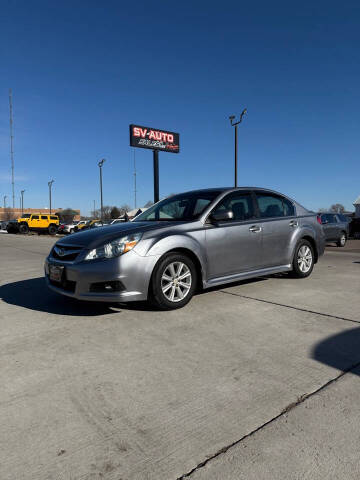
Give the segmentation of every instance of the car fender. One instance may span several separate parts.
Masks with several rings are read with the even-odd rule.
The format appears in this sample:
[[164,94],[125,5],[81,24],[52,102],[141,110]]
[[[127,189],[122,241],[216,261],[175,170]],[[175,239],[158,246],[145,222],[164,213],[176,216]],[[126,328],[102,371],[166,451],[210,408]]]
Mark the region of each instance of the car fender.
[[295,249],[298,242],[301,238],[308,237],[312,239],[314,246],[316,250],[316,258],[319,254],[318,247],[318,241],[317,239],[319,234],[314,226],[309,222],[305,222],[307,223],[300,224],[299,228],[295,229],[292,236],[290,244],[291,246],[291,254],[290,258],[292,263],[292,261],[295,253]]
[[196,257],[201,267],[202,274],[202,278],[204,281],[206,270],[206,264],[204,247],[205,235],[204,231],[193,232],[193,235],[187,233],[181,234],[179,233],[171,235],[168,234],[160,237],[152,237],[142,240],[134,249],[140,256],[159,256],[160,259],[166,253],[175,250],[187,250]]

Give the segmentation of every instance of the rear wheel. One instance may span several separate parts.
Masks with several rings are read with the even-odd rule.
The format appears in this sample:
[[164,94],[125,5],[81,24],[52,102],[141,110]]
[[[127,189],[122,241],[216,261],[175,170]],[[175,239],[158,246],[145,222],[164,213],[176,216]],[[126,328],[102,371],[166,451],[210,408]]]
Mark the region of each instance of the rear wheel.
[[308,277],[311,273],[313,269],[314,263],[314,253],[313,248],[309,241],[302,239],[298,243],[296,247],[293,262],[293,269],[292,273],[294,277],[300,278],[304,278]]
[[340,237],[337,242],[337,246],[340,247],[344,247],[346,243],[346,236],[345,232],[342,232]]
[[183,254],[173,253],[166,256],[160,260],[153,273],[151,281],[151,288],[150,297],[153,304],[157,307],[163,310],[168,310],[180,308],[186,305],[191,299],[195,290],[197,282],[197,273],[194,264],[190,258]]
[[51,235],[55,235],[57,231],[57,229],[55,225],[50,225],[48,228],[48,233]]
[[21,223],[19,227],[19,232],[22,234],[27,234],[29,232],[29,228],[27,224],[25,223]]

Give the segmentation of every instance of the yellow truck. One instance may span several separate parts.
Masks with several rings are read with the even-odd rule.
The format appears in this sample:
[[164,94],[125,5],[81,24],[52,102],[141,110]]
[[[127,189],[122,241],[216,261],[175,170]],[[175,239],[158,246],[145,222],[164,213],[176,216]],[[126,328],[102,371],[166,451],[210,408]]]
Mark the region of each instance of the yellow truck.
[[23,214],[18,220],[19,233],[25,234],[30,231],[45,232],[51,235],[55,235],[57,232],[59,224],[59,220],[58,216],[54,215],[44,214],[39,213],[37,214]]

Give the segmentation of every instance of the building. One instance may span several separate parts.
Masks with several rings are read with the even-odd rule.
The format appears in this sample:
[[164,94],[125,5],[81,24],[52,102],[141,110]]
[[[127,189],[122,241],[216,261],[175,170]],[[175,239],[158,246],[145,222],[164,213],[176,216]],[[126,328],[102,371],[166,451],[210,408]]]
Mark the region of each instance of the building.
[[[17,218],[21,217],[22,212],[20,208],[8,208],[10,207],[2,208],[0,206],[0,221],[17,219]],[[50,214],[50,210],[47,208],[24,208],[23,213],[26,214],[38,214],[36,213],[45,214]],[[60,212],[64,209],[60,208],[52,208],[52,214],[57,214],[55,213]],[[74,220],[80,220],[80,210],[75,210],[77,213],[74,218]]]
[[355,208],[355,218],[360,218],[360,195],[355,201],[353,204]]

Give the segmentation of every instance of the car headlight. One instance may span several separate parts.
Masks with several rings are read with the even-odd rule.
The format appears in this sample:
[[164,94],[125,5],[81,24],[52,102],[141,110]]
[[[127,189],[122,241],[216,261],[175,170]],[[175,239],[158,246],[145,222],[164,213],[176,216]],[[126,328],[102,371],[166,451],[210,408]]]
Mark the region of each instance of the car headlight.
[[105,244],[92,250],[86,255],[85,260],[89,260],[105,258],[112,258],[117,257],[131,250],[141,239],[142,235],[141,233],[136,233],[138,234],[133,234],[113,240],[112,242]]

